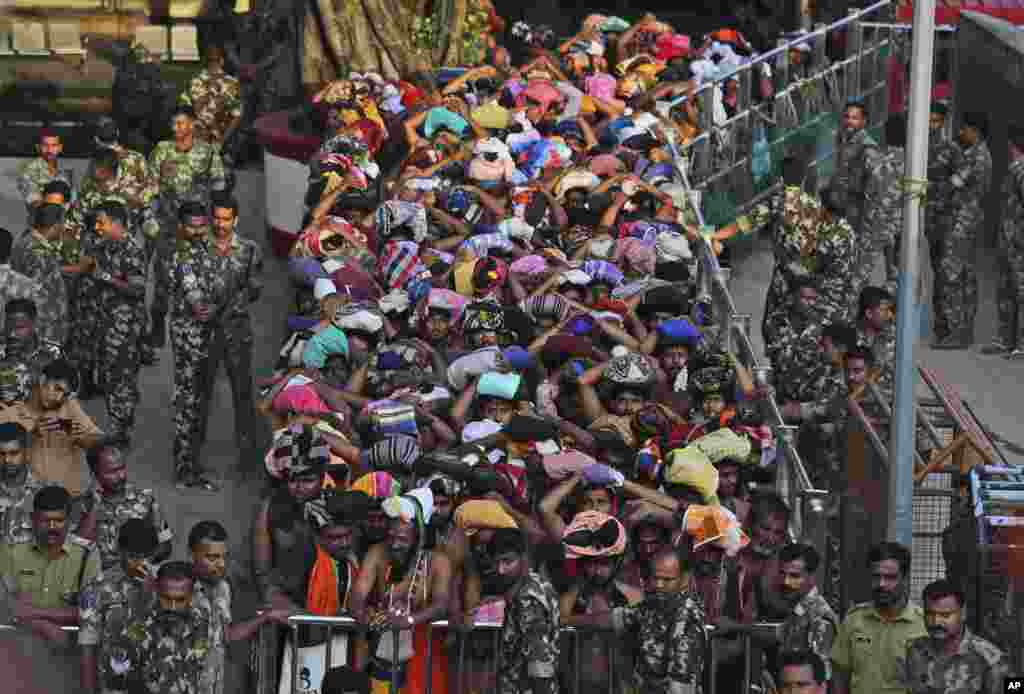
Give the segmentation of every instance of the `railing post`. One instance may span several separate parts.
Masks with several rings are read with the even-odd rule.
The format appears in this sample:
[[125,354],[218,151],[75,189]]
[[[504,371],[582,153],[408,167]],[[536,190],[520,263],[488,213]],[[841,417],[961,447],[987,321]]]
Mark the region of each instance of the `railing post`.
[[[742,345],[744,341],[733,337],[733,334],[740,335],[746,338],[746,343],[750,345],[750,334],[752,319],[751,314],[737,314],[730,315],[730,323],[728,331],[729,337],[727,342],[731,343],[730,347],[738,348]],[[751,366],[743,362],[745,355],[736,354],[738,358],[745,368]],[[737,350],[730,348],[728,351],[736,353]]]
[[301,669],[299,665],[299,625],[296,623],[292,625],[291,642],[292,666],[292,685],[291,692],[294,694],[299,690],[300,685]]
[[[846,58],[853,58],[852,62],[848,63],[844,71],[846,79],[845,101],[849,101],[858,97],[861,93],[861,76],[862,59],[860,53],[863,43],[863,30],[858,19],[854,19],[847,24],[846,31]],[[848,14],[852,16],[860,12],[856,9],[849,9]]]
[[694,162],[695,176],[698,179],[706,178],[710,169],[713,156],[713,92],[714,86],[709,86],[696,94],[698,113],[698,137],[704,136],[696,145]]
[[[801,541],[811,545],[818,551],[820,557],[827,557],[828,547],[828,522],[827,513],[830,494],[825,490],[810,489],[801,491],[800,508],[802,527]],[[820,561],[818,567],[816,579],[818,585],[824,587],[827,575],[828,561]]]
[[796,476],[794,472],[791,457],[796,451],[796,438],[799,427],[791,425],[781,424],[773,427],[778,444],[779,452],[784,456],[780,465],[777,461],[776,468],[776,486],[777,492],[787,503],[791,511],[791,531],[796,536],[800,535],[800,525],[799,510],[796,506],[796,496],[798,492]]
[[390,676],[389,694],[399,694],[398,678],[399,670],[399,640],[400,632],[396,629],[391,630],[393,648],[391,669]]

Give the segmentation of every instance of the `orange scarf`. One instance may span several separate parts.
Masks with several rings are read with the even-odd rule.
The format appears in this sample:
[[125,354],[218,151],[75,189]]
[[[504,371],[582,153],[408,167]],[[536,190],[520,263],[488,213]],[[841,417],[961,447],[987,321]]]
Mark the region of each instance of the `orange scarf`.
[[346,569],[350,573],[344,603],[339,604],[338,562],[333,559],[318,543],[316,549],[317,553],[316,560],[312,569],[308,583],[306,607],[310,613],[322,616],[335,616],[347,606],[347,600],[352,584],[353,577],[350,564],[346,561]]

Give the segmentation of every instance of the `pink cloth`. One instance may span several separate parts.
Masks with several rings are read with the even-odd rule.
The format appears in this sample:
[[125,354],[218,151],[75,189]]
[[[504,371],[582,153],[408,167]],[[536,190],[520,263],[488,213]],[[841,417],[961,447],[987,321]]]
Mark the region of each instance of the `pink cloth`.
[[555,455],[545,456],[543,460],[543,467],[548,477],[554,480],[562,480],[582,471],[585,467],[596,462],[593,458],[579,451],[567,451]]
[[600,177],[608,177],[613,176],[620,172],[625,168],[623,162],[612,154],[602,154],[593,158],[589,164],[590,171]]
[[889,114],[896,114],[903,113],[906,109],[906,102],[908,87],[906,79],[906,74],[902,63],[894,56],[890,56],[888,62]]
[[519,98],[524,106],[527,98],[539,102],[543,110],[546,111],[555,103],[561,99],[561,93],[548,80],[533,80],[527,86]]
[[283,389],[273,401],[272,406],[275,412],[283,414],[290,412],[316,414],[326,414],[330,412],[327,406],[313,388],[307,385],[292,385]]
[[675,58],[687,56],[690,52],[690,40],[688,36],[680,34],[671,34],[665,33],[658,36],[656,43],[656,51],[655,55],[656,59],[663,62],[667,62]]
[[547,270],[547,264],[544,258],[538,255],[528,255],[520,258],[512,263],[509,268],[513,274],[521,274],[528,275],[539,274]]
[[615,260],[621,265],[624,259],[625,264],[635,272],[646,275],[653,275],[655,271],[656,255],[654,248],[635,237],[631,237],[618,240],[616,247]]
[[586,78],[585,85],[586,94],[604,101],[609,101],[614,99],[617,87],[616,79],[613,76],[606,73],[597,73]]

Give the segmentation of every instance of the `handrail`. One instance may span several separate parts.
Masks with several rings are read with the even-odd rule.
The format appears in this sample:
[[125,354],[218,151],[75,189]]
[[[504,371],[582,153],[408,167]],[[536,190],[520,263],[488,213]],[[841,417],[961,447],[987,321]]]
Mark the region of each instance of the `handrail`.
[[[761,54],[750,60],[739,65],[731,71],[713,80],[706,82],[695,92],[695,96],[704,90],[713,86],[724,83],[743,71],[765,63],[776,56],[784,53],[795,47],[805,44],[814,39],[826,35],[831,31],[856,21],[865,15],[892,4],[892,0],[881,0],[830,24],[811,31]],[[670,101],[671,106],[675,106],[685,101],[687,97],[684,95]]]

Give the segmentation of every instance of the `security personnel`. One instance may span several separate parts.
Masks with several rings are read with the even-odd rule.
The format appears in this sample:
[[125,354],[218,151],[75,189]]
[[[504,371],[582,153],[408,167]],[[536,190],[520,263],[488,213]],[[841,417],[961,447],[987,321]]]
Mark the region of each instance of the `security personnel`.
[[871,575],[873,601],[853,606],[839,628],[831,652],[834,694],[906,694],[904,666],[908,642],[928,634],[924,623],[924,612],[919,606],[908,603],[911,555],[907,548],[897,543],[884,542],[872,547],[867,562]]
[[67,541],[67,529],[72,497],[61,486],[48,486],[38,492],[34,498],[32,518],[34,541],[30,543],[0,545],[0,577],[4,583],[15,620],[55,643],[66,641],[61,626],[75,624],[78,620],[77,605],[81,586],[95,577],[99,571],[98,555]]
[[85,693],[97,692],[112,694],[126,690],[130,663],[124,644],[126,626],[148,609],[152,601],[145,583],[151,572],[150,563],[156,555],[160,544],[156,530],[150,522],[133,518],[123,524],[118,533],[119,563],[104,570],[102,576],[83,587],[78,604],[80,628],[78,642],[81,647],[81,685]]
[[229,275],[226,258],[211,250],[211,223],[206,208],[195,202],[185,202],[180,208],[178,233],[174,252],[168,255],[160,267],[157,284],[158,297],[154,301],[170,308],[170,322],[174,372],[175,435],[173,453],[177,481],[180,487],[216,491],[217,485],[205,476],[199,466],[199,450],[202,434],[200,422],[206,410],[202,400],[206,394],[205,375],[208,364],[211,338],[218,308],[229,303]]

